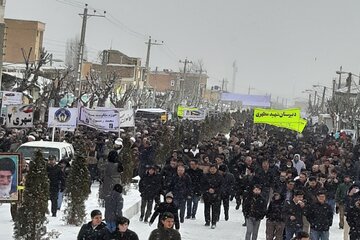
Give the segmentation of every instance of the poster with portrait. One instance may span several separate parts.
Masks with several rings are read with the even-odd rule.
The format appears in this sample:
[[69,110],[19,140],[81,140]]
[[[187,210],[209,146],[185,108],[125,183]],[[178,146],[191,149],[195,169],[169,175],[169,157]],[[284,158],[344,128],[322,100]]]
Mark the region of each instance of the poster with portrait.
[[21,173],[20,168],[20,154],[14,153],[0,153],[0,202],[6,202],[17,201],[19,200],[18,189],[19,182]]

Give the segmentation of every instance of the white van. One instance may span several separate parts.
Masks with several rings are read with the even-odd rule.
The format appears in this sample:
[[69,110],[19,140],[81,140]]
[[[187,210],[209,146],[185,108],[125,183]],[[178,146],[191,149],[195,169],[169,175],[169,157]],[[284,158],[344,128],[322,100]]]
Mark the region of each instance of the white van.
[[53,155],[57,157],[56,158],[57,162],[63,159],[67,159],[69,162],[74,158],[75,154],[72,144],[64,142],[59,142],[39,141],[31,141],[33,142],[28,142],[21,145],[17,150],[17,152],[21,153],[25,160],[28,161],[32,159],[37,149],[39,149],[42,151],[43,157],[47,159],[49,155]]

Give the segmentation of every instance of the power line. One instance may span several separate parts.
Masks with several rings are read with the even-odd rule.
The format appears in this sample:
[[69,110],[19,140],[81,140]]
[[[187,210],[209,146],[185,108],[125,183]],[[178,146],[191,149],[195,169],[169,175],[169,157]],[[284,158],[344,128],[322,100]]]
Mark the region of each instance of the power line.
[[84,3],[78,2],[79,1],[67,0],[54,0],[62,4],[78,8],[81,8],[82,10]]
[[137,38],[142,40],[146,39],[146,35],[133,30],[132,29],[128,27],[120,21],[115,18],[110,14],[107,14],[111,17],[105,17],[110,23],[116,26],[127,33]]

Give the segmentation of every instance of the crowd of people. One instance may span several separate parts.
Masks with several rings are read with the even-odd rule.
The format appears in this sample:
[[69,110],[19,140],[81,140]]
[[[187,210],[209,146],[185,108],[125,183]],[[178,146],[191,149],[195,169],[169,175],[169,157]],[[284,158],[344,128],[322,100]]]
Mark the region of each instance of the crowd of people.
[[[359,180],[360,164],[360,145],[344,133],[328,133],[323,125],[308,126],[302,134],[275,127],[253,124],[251,111],[231,113],[228,132],[218,132],[215,136],[207,135],[206,129],[212,129],[211,125],[206,128],[200,128],[200,123],[184,121],[180,123],[182,127],[178,147],[174,149],[168,148],[160,133],[164,126],[175,136],[173,123],[141,122],[138,126],[137,132],[123,132],[120,139],[117,135],[105,134],[101,135],[81,129],[73,135],[58,136],[71,142],[79,138],[86,138],[88,149],[86,153],[91,180],[101,182],[99,196],[105,207],[105,225],[100,210],[94,210],[91,214],[91,222],[82,226],[77,240],[94,239],[138,239],[136,233],[128,229],[130,221],[123,216],[122,175],[127,170],[124,166],[127,162],[132,161],[131,176],[140,175],[139,188],[141,199],[140,221],[152,225],[158,217],[157,228],[151,234],[149,239],[182,239],[178,231],[184,221],[196,219],[199,214],[204,214],[205,225],[214,230],[223,213],[225,222],[229,220],[229,201],[235,201],[237,210],[244,215],[246,231],[245,240],[257,240],[261,220],[266,222],[266,240],[287,240],[296,239],[329,240],[329,228],[336,227],[342,230],[344,240],[360,240],[360,185]],[[65,184],[57,184],[56,192],[66,191],[66,169],[68,165],[62,161]],[[4,151],[12,148],[13,142],[0,141],[0,146]],[[123,154],[123,150],[125,143],[131,148],[131,156]],[[59,208],[55,195],[52,199],[52,211]],[[199,213],[196,208],[202,200],[204,204],[204,213]],[[333,226],[333,219],[338,214],[340,226]],[[221,116],[214,117],[221,124]],[[54,179],[58,183],[62,183],[62,179]],[[35,139],[41,138],[42,131]],[[5,133],[3,138],[10,139]],[[167,150],[164,155],[158,153]]]

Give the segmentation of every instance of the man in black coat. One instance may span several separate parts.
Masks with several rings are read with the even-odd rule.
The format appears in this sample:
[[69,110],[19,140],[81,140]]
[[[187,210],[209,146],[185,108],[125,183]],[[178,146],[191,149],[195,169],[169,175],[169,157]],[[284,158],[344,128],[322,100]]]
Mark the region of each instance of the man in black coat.
[[133,231],[127,228],[129,227],[130,221],[128,218],[124,217],[120,217],[117,221],[117,230],[112,234],[111,239],[114,240],[139,240],[138,235]]
[[260,222],[264,217],[266,213],[267,207],[267,203],[265,199],[261,196],[261,186],[257,184],[255,184],[253,188],[251,193],[248,194],[244,201],[243,206],[243,212],[246,219],[246,225],[247,229],[245,237],[245,240],[256,239],[257,239],[258,231],[260,226]]
[[360,238],[360,220],[359,222],[360,216],[360,192],[358,192],[352,196],[348,208],[346,216],[346,219],[349,225],[350,229],[349,233],[350,237],[350,240],[359,240]]
[[[222,174],[224,181],[221,190],[221,200],[223,204],[224,209],[225,221],[228,221],[229,217],[229,208],[230,196],[233,195],[234,195],[234,189],[235,179],[233,174],[229,173],[226,165],[224,164],[223,164],[219,166],[219,172],[221,176]],[[221,207],[218,209],[221,210]],[[220,217],[220,213],[219,211],[219,215]]]
[[158,228],[152,231],[149,237],[149,240],[175,240],[181,240],[181,236],[179,232],[173,229],[174,221],[174,216],[172,213],[166,212],[162,215],[161,220],[161,226],[158,226]]
[[184,221],[185,214],[186,200],[190,198],[191,198],[192,193],[191,192],[191,180],[188,174],[185,173],[185,167],[182,165],[178,165],[177,170],[177,174],[174,176],[170,189],[174,197],[174,201],[175,205],[179,208],[180,212],[180,222],[183,223]]
[[283,213],[284,201],[284,199],[279,192],[274,192],[274,195],[271,201],[266,214],[267,219],[266,224],[266,235],[267,239],[274,239],[278,240],[283,239],[283,234],[285,226],[285,221]]
[[[209,169],[209,173],[206,174],[203,179],[202,184],[203,198],[205,206],[204,210],[205,220],[205,226],[210,226],[210,222],[211,220],[211,228],[216,228],[216,223],[219,219],[219,210],[221,202],[221,189],[223,182],[223,178],[218,172],[216,165],[212,164]],[[212,216],[210,220],[210,210],[210,208],[212,212]]]
[[198,203],[200,199],[201,193],[201,183],[203,176],[203,172],[202,170],[198,168],[198,162],[195,158],[190,161],[190,168],[186,171],[189,176],[190,176],[191,182],[191,198],[187,198],[187,212],[186,219],[190,218],[195,219],[197,211]]
[[323,189],[317,193],[317,202],[312,204],[308,205],[305,211],[305,214],[309,222],[311,227],[310,234],[311,239],[316,240],[329,240],[329,229],[332,224],[333,218],[333,211],[330,205],[326,201],[326,193]]
[[264,160],[261,164],[261,168],[260,168],[255,172],[254,183],[257,184],[261,185],[262,189],[262,195],[266,202],[270,201],[269,200],[271,186],[272,188],[274,185],[275,179],[275,175],[274,170],[270,169],[269,161],[268,160]]
[[[156,172],[156,167],[151,165],[147,167],[147,172],[145,176],[141,178],[140,182],[139,183],[139,190],[141,194],[141,210],[140,221],[144,221],[146,224],[148,221],[148,219],[151,215],[152,208],[154,200],[157,196],[161,189],[161,177]],[[146,209],[146,214],[145,211],[145,207]]]
[[93,210],[91,213],[91,220],[89,223],[82,225],[77,237],[77,240],[110,240],[110,233],[106,226],[106,225],[102,220],[102,214],[100,210]]
[[170,189],[173,179],[176,176],[177,172],[177,164],[178,166],[177,159],[175,158],[171,158],[170,163],[165,165],[162,170],[160,174],[162,178],[162,188],[164,196],[168,191],[169,193]]
[[151,226],[157,216],[159,216],[158,226],[161,226],[161,219],[162,215],[166,212],[169,212],[173,214],[174,215],[175,229],[179,230],[180,228],[178,213],[178,208],[173,202],[173,195],[170,191],[169,193],[167,193],[165,197],[165,201],[160,203],[159,206],[158,206],[150,219],[149,224]]
[[301,231],[302,231],[303,225],[303,218],[305,205],[304,198],[304,192],[298,190],[294,192],[293,199],[285,202],[283,213],[284,213],[285,220],[285,224],[286,240],[291,240],[294,235],[295,234]]
[[151,144],[149,140],[145,140],[143,143],[143,144],[139,149],[140,154],[139,159],[139,168],[138,173],[139,171],[139,176],[142,177],[146,174],[146,166],[150,165],[154,165],[155,151],[154,147]]
[[63,171],[62,171],[60,166],[56,164],[56,157],[53,155],[49,155],[48,160],[47,171],[49,180],[49,184],[50,188],[49,189],[50,193],[51,207],[51,212],[53,217],[56,217],[56,215],[58,207],[57,205],[58,197],[59,190],[63,191],[65,187],[65,176]]

